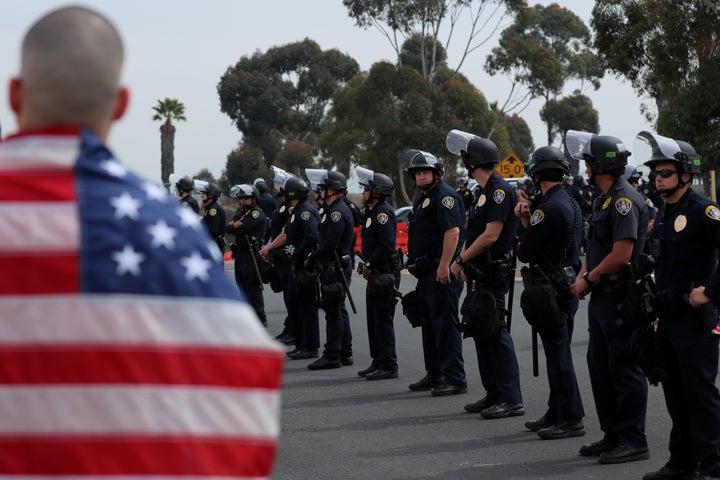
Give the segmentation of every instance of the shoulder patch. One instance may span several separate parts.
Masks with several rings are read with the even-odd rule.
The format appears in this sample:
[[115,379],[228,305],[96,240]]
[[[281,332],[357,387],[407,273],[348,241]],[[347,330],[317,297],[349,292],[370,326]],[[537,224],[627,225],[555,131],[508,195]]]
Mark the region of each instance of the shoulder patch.
[[336,210],[337,211],[333,211],[330,216],[331,220],[335,223],[339,222],[342,218],[342,214],[341,212]]
[[709,205],[706,209],[705,212],[706,216],[714,220],[716,220],[720,221],[720,210],[717,206],[713,205]]
[[532,214],[530,218],[530,225],[534,226],[540,223],[545,217],[545,215],[543,211],[539,209],[536,209]]
[[454,207],[455,203],[455,198],[451,196],[446,196],[442,198],[441,203],[442,205],[448,209],[452,209]]
[[650,198],[646,198],[645,201],[646,206],[651,207],[649,208],[653,208],[655,207],[654,204]]
[[208,213],[210,216],[214,216],[217,215],[217,209],[215,208],[211,208]]
[[627,215],[632,209],[633,205],[631,200],[627,198],[623,197],[618,199],[615,203],[615,207],[618,212],[622,215]]
[[610,204],[612,200],[612,197],[610,197],[606,199],[602,206],[603,211],[604,210],[607,209]]
[[500,204],[502,204],[506,197],[506,194],[504,190],[500,189],[495,189],[492,196],[494,202],[499,205]]
[[306,221],[308,221],[309,220],[311,215],[310,211],[306,210],[307,211],[303,211],[300,215],[301,220]]
[[260,211],[258,210],[253,210],[251,214],[252,218],[256,219],[260,217]]
[[386,213],[382,212],[376,216],[378,223],[379,223],[383,225],[387,223],[389,219],[389,217]]

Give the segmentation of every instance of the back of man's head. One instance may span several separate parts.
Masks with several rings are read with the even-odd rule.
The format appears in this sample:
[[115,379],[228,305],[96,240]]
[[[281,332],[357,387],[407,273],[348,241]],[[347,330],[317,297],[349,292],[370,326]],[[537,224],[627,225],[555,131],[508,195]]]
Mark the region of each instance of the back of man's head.
[[124,56],[122,41],[116,29],[104,16],[90,9],[75,6],[58,9],[44,16],[33,25],[25,36],[22,47],[20,79],[22,88],[22,107],[19,112],[20,128],[32,128],[56,125],[73,125],[97,130],[98,123],[109,122],[115,112],[120,83],[120,75]]

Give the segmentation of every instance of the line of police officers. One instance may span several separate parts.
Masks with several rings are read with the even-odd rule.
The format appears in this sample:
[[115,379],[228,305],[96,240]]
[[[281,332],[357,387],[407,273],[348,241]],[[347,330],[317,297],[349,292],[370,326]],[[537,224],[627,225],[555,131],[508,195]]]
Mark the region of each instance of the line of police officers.
[[[517,192],[493,170],[500,160],[496,145],[490,140],[453,129],[447,136],[448,151],[460,155],[469,175],[480,185],[466,214],[463,196],[442,181],[443,167],[434,155],[417,149],[404,150],[400,158],[419,190],[409,219],[407,269],[417,280],[416,288],[403,298],[404,313],[421,331],[426,376],[408,387],[413,391],[430,391],[433,397],[467,392],[461,337],[473,337],[485,397],[464,407],[490,420],[524,414],[509,311],[516,257],[526,264],[521,271],[524,287],[520,302],[526,318],[543,343],[550,391],[546,413],[524,425],[544,439],[559,439],[584,435],[584,412],[570,350],[577,303],[591,293],[588,308],[589,341],[587,359],[593,395],[603,437],[580,448],[579,455],[596,457],[603,465],[649,459],[645,428],[648,381],[661,383],[672,422],[669,462],[643,479],[720,479],[720,395],[716,386],[720,332],[716,305],[720,303],[720,271],[717,266],[720,239],[720,208],[691,189],[692,177],[700,172],[700,159],[690,144],[643,131],[638,135],[652,147],[652,157],[644,163],[653,171],[657,190],[667,204],[650,235],[647,248],[649,202],[627,181],[633,174],[626,170],[630,153],[619,138],[569,130],[565,153],[554,147],[541,147],[532,153],[526,169],[537,190],[532,198]],[[321,210],[307,202],[310,189],[303,180],[274,167],[279,206],[274,210],[269,241],[259,249],[259,256],[274,263],[289,315],[278,339],[294,346],[287,354],[290,359],[316,359],[308,369],[338,368],[353,363],[349,317],[344,306],[352,271],[355,221],[346,199],[347,181],[340,172],[307,171]],[[393,194],[393,182],[385,175],[357,167],[365,203],[361,231],[363,248],[359,271],[366,280],[367,326],[372,364],[356,373],[369,380],[398,378],[393,321],[402,260],[395,248],[396,219],[386,199]],[[226,228],[238,237],[246,236],[249,251],[257,250],[265,215],[254,205],[258,194],[245,184],[230,192],[241,200],[241,207]],[[583,209],[562,186],[569,171],[568,156],[584,160],[590,184],[599,189],[589,216],[587,234],[583,234]],[[246,281],[253,274],[235,253],[237,284],[248,293],[260,284]],[[326,312],[326,344],[320,357],[318,307]],[[263,320],[264,312],[255,291],[247,296]],[[587,241],[585,261],[581,261],[580,244]],[[464,284],[468,288],[461,310],[459,303]]]

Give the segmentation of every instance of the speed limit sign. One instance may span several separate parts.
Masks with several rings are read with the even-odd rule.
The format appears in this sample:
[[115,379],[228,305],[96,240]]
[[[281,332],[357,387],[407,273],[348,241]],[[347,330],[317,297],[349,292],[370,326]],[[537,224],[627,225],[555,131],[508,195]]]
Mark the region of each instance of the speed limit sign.
[[510,153],[496,166],[495,170],[502,178],[520,178],[524,176],[524,164],[514,153]]

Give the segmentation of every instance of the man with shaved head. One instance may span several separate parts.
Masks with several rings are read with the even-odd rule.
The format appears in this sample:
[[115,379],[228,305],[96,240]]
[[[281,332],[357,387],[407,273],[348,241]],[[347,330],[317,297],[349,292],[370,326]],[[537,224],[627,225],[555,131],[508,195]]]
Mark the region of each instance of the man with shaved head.
[[219,252],[195,213],[170,198],[160,186],[146,181],[126,169],[105,145],[112,123],[123,115],[128,105],[128,89],[120,84],[124,45],[114,26],[104,16],[83,7],[68,7],[48,13],[30,28],[22,44],[20,75],[9,82],[9,97],[20,131],[0,142],[0,293],[0,463],[3,474],[22,476],[94,476],[113,475],[269,478],[279,431],[279,391],[283,352],[265,332],[252,309],[225,274]]

